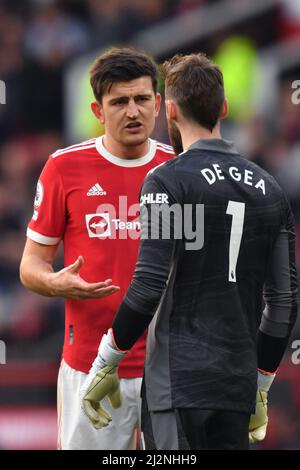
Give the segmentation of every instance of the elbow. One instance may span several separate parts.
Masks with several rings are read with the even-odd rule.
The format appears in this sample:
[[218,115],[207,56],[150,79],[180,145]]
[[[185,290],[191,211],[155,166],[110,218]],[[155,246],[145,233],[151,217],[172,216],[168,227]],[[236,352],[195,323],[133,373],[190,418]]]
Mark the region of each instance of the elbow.
[[157,308],[161,299],[166,286],[166,282],[162,282],[159,284],[154,284],[148,280],[148,282],[144,279],[138,281],[134,280],[132,283],[129,290],[127,291],[126,298],[127,303],[134,309],[145,315],[153,315]]
[[26,275],[26,271],[22,262],[21,262],[19,270],[19,278],[22,285],[27,289],[29,289],[29,285],[28,280]]
[[19,278],[22,285],[26,288],[27,288],[26,279],[26,278],[23,273],[23,271],[20,265],[19,274]]
[[260,328],[264,333],[271,336],[280,337],[285,337],[289,336],[294,325],[297,317],[298,303],[296,298],[295,301],[293,301],[288,304],[280,304],[271,303],[267,304],[262,316]]

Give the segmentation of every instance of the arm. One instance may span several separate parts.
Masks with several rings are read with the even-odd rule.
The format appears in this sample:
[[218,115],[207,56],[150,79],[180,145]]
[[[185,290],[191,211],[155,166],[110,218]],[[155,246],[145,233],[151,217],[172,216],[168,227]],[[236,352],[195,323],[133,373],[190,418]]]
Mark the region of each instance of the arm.
[[[167,172],[167,175],[149,175],[141,191],[141,200],[146,201],[151,199],[155,201],[158,194],[164,200],[164,204],[149,203],[145,202],[141,207],[141,235],[140,248],[133,279],[113,322],[113,329],[114,337],[117,347],[123,350],[130,349],[148,326],[157,310],[167,285],[172,268],[176,246],[175,236],[177,224],[182,224],[181,213],[176,212],[182,210],[178,202],[180,196],[176,187],[174,174],[170,176]],[[177,209],[173,212],[169,211],[170,207]]]
[[105,297],[119,290],[119,288],[111,285],[111,280],[109,279],[103,282],[93,283],[88,283],[80,277],[79,271],[84,262],[83,257],[80,256],[72,265],[66,267],[58,272],[54,272],[52,265],[57,251],[58,245],[43,245],[27,238],[20,266],[20,278],[23,285],[28,289],[45,296],[56,296],[71,299],[89,299]]
[[282,227],[276,240],[273,249],[270,261],[269,269],[265,283],[264,296],[266,307],[263,313],[261,324],[258,333],[258,368],[264,371],[271,372],[275,372],[280,364],[290,336],[291,331],[296,321],[298,304],[297,273],[295,258],[295,233],[292,215],[288,207],[287,212],[287,221]]
[[264,439],[268,422],[267,411],[268,392],[273,381],[287,345],[297,314],[298,301],[297,286],[297,273],[295,259],[295,235],[293,219],[288,203],[286,202],[284,212],[284,222],[274,244],[264,289],[264,296],[266,304],[257,336],[258,376],[257,408],[255,415],[251,416],[249,431],[250,442],[260,441]]
[[[175,214],[175,219],[162,216],[163,222],[162,226],[158,215],[162,206],[168,207],[173,204],[174,200],[164,183],[151,175],[144,184],[141,193],[142,198],[146,200],[148,195],[148,201],[156,201],[156,194],[160,194],[160,199],[166,202],[161,205],[153,203],[141,204],[141,235],[140,248],[132,283],[124,299],[119,308],[113,323],[113,328],[102,338],[97,356],[81,391],[82,397],[82,406],[85,413],[96,429],[106,426],[111,419],[109,415],[101,406],[99,402],[107,395],[113,407],[121,406],[120,396],[116,397],[117,366],[128,351],[134,344],[150,323],[158,307],[168,282],[176,245],[174,237],[174,226],[177,220]],[[171,235],[166,236],[165,231]]]
[[81,256],[72,264],[57,272],[53,271],[53,263],[60,240],[63,238],[67,221],[67,200],[62,175],[55,164],[54,159],[50,157],[44,167],[37,185],[33,216],[29,223],[27,231],[27,239],[20,267],[20,278],[25,287],[37,293],[47,296],[57,296],[69,299],[87,299],[100,298],[115,292],[120,288],[111,285],[110,278],[103,282],[87,283],[81,278],[79,272],[85,260]]
[[52,266],[58,247],[58,245],[43,245],[33,241],[31,239],[27,238],[20,265],[20,279],[24,287],[37,293],[46,296],[52,296],[53,293],[49,284],[49,274],[54,273]]

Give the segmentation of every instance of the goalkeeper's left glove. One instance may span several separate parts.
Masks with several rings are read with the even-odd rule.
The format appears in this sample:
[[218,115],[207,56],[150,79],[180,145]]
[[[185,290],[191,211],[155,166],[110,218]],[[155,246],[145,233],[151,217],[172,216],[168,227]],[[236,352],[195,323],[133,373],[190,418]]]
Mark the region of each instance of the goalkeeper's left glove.
[[258,385],[256,403],[256,411],[254,415],[251,415],[249,425],[249,442],[252,444],[258,441],[262,441],[265,437],[268,423],[267,407],[268,399],[268,392],[276,374],[265,373],[262,371],[258,371]]
[[107,396],[110,403],[113,408],[117,408],[121,406],[121,400],[118,375],[117,374],[117,366],[127,352],[118,350],[115,344],[111,328],[107,334],[103,336],[99,346],[98,354],[94,361],[92,366],[80,392],[83,410],[91,422],[95,429],[99,429],[109,424],[111,417],[107,411],[102,407],[100,402]]

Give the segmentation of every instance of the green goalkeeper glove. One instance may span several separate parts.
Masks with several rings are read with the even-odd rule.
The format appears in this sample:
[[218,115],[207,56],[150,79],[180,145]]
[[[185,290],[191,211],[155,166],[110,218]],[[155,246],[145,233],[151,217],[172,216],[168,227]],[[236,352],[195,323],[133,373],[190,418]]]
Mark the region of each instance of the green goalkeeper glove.
[[107,334],[103,336],[99,346],[98,354],[94,361],[80,392],[81,397],[82,409],[96,430],[108,425],[112,419],[109,413],[102,407],[100,402],[106,397],[113,408],[117,408],[121,406],[121,401],[119,381],[117,371],[117,367],[119,363],[128,351],[120,351],[115,344],[111,328]]
[[258,386],[256,402],[256,411],[254,415],[251,415],[249,425],[249,442],[252,444],[256,442],[261,441],[265,438],[268,422],[267,408],[268,400],[268,392],[271,385],[275,377],[275,374],[265,373],[258,371]]
[[257,391],[256,408],[256,413],[253,415],[251,415],[249,426],[249,441],[252,445],[254,442],[261,441],[265,438],[267,427],[268,421],[267,410],[268,396],[267,392],[263,391]]
[[117,368],[113,366],[106,366],[99,371],[91,382],[83,398],[82,402],[83,410],[91,422],[95,429],[99,429],[108,425],[112,418],[101,405],[101,401],[107,396],[110,403],[113,408],[117,408],[121,406],[121,401],[119,381],[117,373]]

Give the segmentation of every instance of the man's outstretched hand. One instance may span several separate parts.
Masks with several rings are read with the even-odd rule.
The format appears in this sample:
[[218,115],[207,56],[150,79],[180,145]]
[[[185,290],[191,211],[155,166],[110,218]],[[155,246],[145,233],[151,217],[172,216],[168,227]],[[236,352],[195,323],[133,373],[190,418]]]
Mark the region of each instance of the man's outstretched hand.
[[80,276],[79,272],[84,263],[83,257],[79,256],[77,260],[72,264],[57,272],[48,274],[48,282],[53,296],[57,296],[69,299],[93,299],[105,297],[114,293],[121,289],[117,286],[111,285],[112,281],[110,278],[102,282],[91,283],[87,282]]

